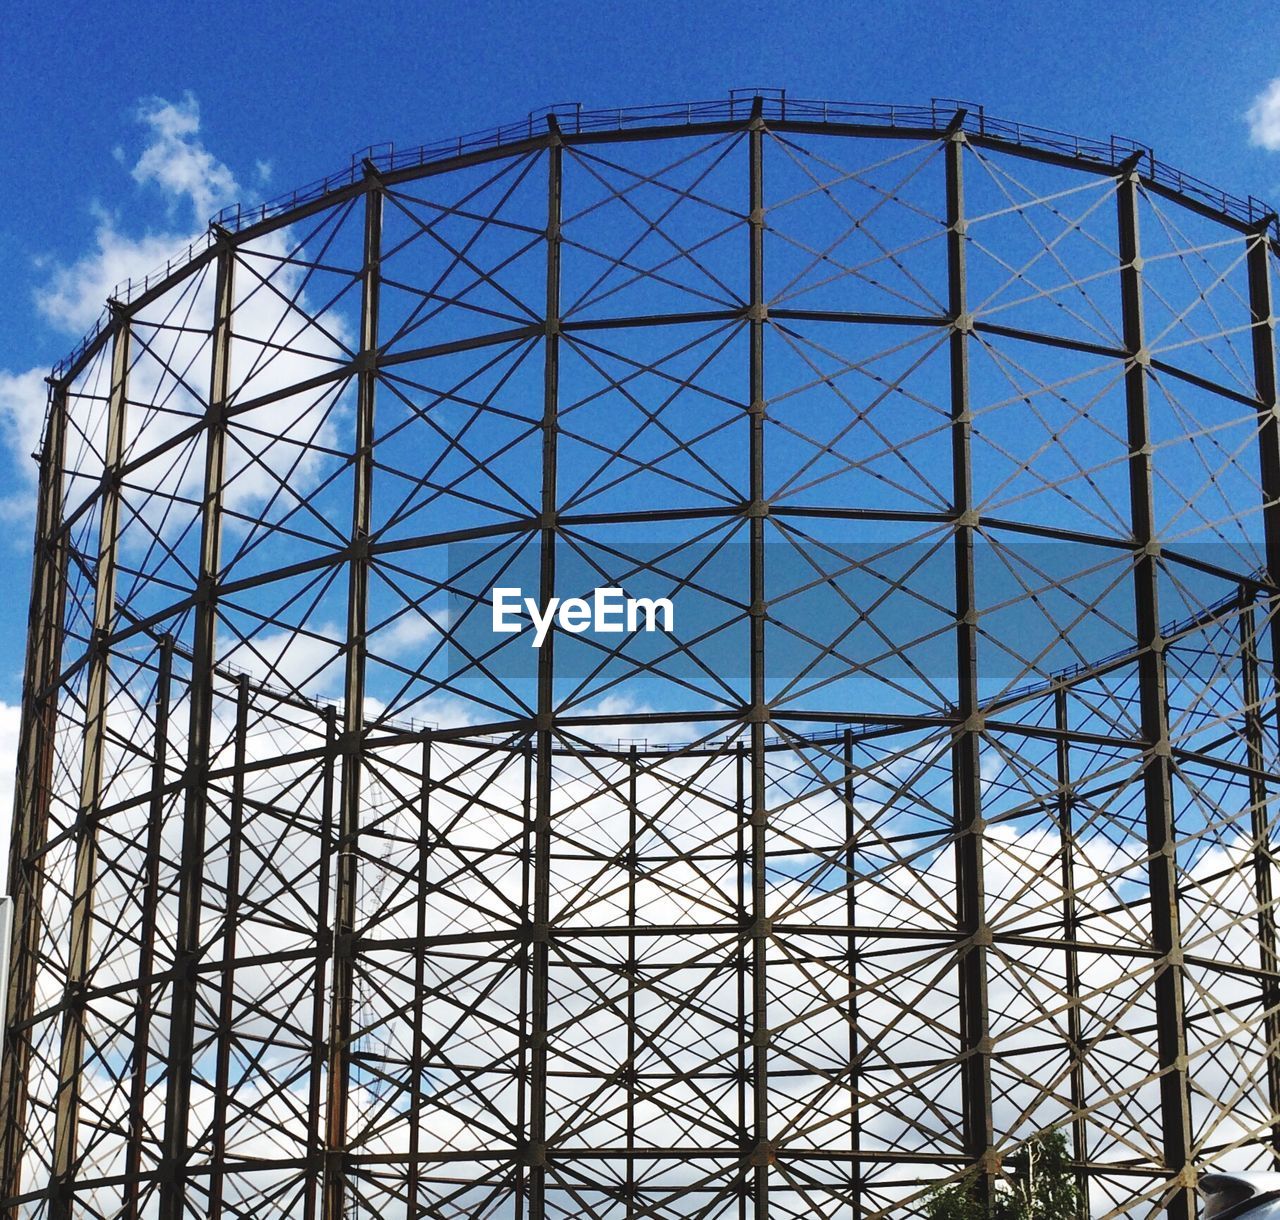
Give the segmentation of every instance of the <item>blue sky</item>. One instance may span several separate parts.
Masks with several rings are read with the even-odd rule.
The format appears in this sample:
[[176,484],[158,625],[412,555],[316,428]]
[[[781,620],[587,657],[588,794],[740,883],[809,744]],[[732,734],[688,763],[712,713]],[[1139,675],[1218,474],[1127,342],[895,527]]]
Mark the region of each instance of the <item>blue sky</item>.
[[730,87],[784,87],[795,97],[917,102],[941,96],[981,102],[992,114],[1099,137],[1114,132],[1153,145],[1163,159],[1236,193],[1279,200],[1280,146],[1280,88],[1272,98],[1270,138],[1245,115],[1280,74],[1280,11],[1274,4],[1172,5],[1162,13],[1138,3],[754,3],[472,2],[263,5],[226,1],[201,8],[150,3],[10,5],[0,54],[0,157],[0,281],[0,455],[0,802],[6,800],[19,694],[30,544],[28,458],[38,415],[39,374],[72,346],[116,274],[146,273],[226,199],[267,197],[347,165],[352,151],[383,140],[411,146],[520,117],[533,108],[568,100],[599,108],[723,96]]

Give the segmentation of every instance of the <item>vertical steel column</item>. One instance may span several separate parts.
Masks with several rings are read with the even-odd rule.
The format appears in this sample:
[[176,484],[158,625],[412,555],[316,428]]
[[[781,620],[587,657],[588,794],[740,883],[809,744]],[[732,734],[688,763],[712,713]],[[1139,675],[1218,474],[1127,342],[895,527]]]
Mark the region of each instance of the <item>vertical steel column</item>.
[[430,833],[432,738],[430,730],[423,734],[417,848],[418,890],[415,917],[415,941],[413,982],[411,1063],[409,1073],[409,1156],[406,1211],[406,1220],[416,1220],[430,1213],[421,1203],[419,1186],[421,1170],[422,1081],[426,1071],[424,1062],[426,987],[427,890],[431,848]]
[[67,405],[67,385],[49,381],[49,418],[41,451],[20,739],[17,760],[14,831],[10,850],[8,892],[14,902],[2,1061],[0,1065],[0,1198],[16,1196],[21,1188],[21,1161],[27,1133],[27,1081],[30,1059],[30,1027],[38,969],[44,863],[35,859],[46,844],[56,746],[58,697],[62,650],[67,549],[61,525]]
[[861,1115],[859,1058],[860,1052],[857,974],[858,952],[854,929],[857,923],[857,897],[855,880],[857,869],[857,837],[853,753],[853,730],[847,727],[843,734],[843,801],[845,813],[845,853],[846,917],[849,930],[846,949],[846,966],[849,987],[848,1014],[848,1053],[849,1057],[848,1084],[850,1111],[850,1148],[852,1155],[850,1175],[851,1204],[854,1217],[860,1215],[862,1182],[861,1163]]
[[234,732],[232,788],[226,870],[226,903],[223,918],[222,956],[223,960],[219,985],[219,1007],[213,1104],[214,1108],[212,1130],[213,1155],[207,1212],[212,1220],[220,1220],[222,1210],[226,1168],[228,1113],[231,1087],[230,1078],[234,1017],[234,986],[238,944],[237,932],[240,911],[241,869],[249,703],[249,680],[245,674],[237,678],[237,696]]
[[1280,1167],[1280,989],[1277,985],[1276,936],[1272,863],[1269,844],[1269,793],[1264,777],[1266,768],[1253,591],[1242,586],[1240,593],[1239,632],[1244,731],[1249,771],[1248,778],[1255,896],[1257,909],[1260,966],[1264,973],[1260,983],[1264,1010],[1263,1030],[1266,1042],[1266,1072],[1271,1119],[1273,1167]]
[[627,901],[628,936],[627,941],[627,1039],[624,1084],[626,1091],[626,1220],[634,1220],[636,1213],[635,1145],[636,1141],[636,1094],[638,1086],[636,1022],[637,1018],[636,997],[638,963],[636,954],[637,886],[639,864],[638,839],[637,748],[633,743],[628,752],[627,806],[628,810],[628,840],[626,863],[628,872]]
[[[741,929],[749,927],[745,872],[751,858],[747,842],[749,827],[746,794],[746,744],[739,738],[735,753],[735,826],[736,916]],[[750,1152],[751,1144],[747,1099],[750,1077],[746,1039],[740,1037],[736,1057],[737,1127],[738,1144],[744,1163]],[[747,987],[748,960],[746,951],[747,941],[745,935],[740,935],[735,956],[735,969],[737,996],[737,1029],[745,1032],[748,1020]],[[747,1220],[748,1182],[743,1174],[738,1192],[738,1220]]]
[[[1276,731],[1280,733],[1280,605],[1280,406],[1278,402],[1268,223],[1249,237],[1247,256],[1253,365],[1258,405],[1258,435],[1267,579],[1270,587],[1267,602],[1271,658],[1270,682]],[[1262,968],[1269,973],[1263,984],[1269,1097],[1273,1120],[1273,1167],[1280,1170],[1280,983],[1276,975],[1280,962],[1277,955],[1270,798],[1260,774],[1266,770],[1262,731],[1262,706],[1246,697],[1246,707],[1253,709],[1257,754],[1250,742],[1250,763],[1258,773],[1256,795],[1251,781],[1252,834],[1254,841],[1255,892],[1259,906],[1259,937]],[[1254,682],[1259,685],[1252,601],[1248,612]]]
[[75,1173],[80,1080],[84,1041],[84,992],[92,951],[92,904],[97,861],[97,822],[103,790],[109,691],[109,652],[106,640],[114,621],[121,495],[120,469],[125,441],[130,340],[130,322],[123,309],[113,303],[112,367],[99,513],[99,545],[95,579],[94,612],[85,695],[85,730],[77,824],[74,887],[69,919],[70,939],[61,1052],[55,1116],[51,1220],[64,1220],[71,1212],[72,1182]]
[[[519,976],[518,1041],[516,1068],[516,1083],[517,1087],[514,1141],[515,1147],[523,1149],[527,1129],[530,1085],[529,1074],[530,1049],[527,1034],[529,1028],[531,971],[530,944],[527,937],[522,937],[515,946],[517,966]],[[533,808],[534,776],[533,739],[527,735],[521,744],[522,770],[522,790],[521,885],[520,918],[522,927],[527,928],[531,923],[531,877],[534,824]],[[527,1200],[527,1170],[522,1153],[513,1165],[515,1197],[515,1220],[524,1220]]]
[[317,1220],[324,1169],[324,1135],[322,1113],[323,1085],[327,1051],[327,1015],[326,974],[331,960],[333,935],[329,912],[330,874],[334,839],[335,775],[340,746],[340,737],[336,709],[329,705],[323,712],[324,746],[321,762],[321,804],[318,831],[319,856],[316,883],[316,940],[313,976],[308,1103],[307,1170],[303,1200],[303,1220]]
[[370,531],[371,527],[383,186],[371,164],[366,160],[360,346],[354,365],[357,379],[356,433],[353,456],[353,499],[350,544],[344,694],[335,909],[333,945],[333,970],[328,1049],[328,1096],[326,1120],[323,1214],[326,1220],[342,1220],[346,1210],[348,1159],[348,1113],[355,954],[355,934],[365,723],[363,710],[366,672]]
[[1087,1159],[1087,1125],[1083,1114],[1085,1093],[1084,1052],[1080,1008],[1080,979],[1077,944],[1079,934],[1074,876],[1075,839],[1073,826],[1075,801],[1070,762],[1068,702],[1065,689],[1060,686],[1054,693],[1055,728],[1057,733],[1055,759],[1057,794],[1056,809],[1060,846],[1063,934],[1065,945],[1065,982],[1070,1063],[1070,1093],[1073,1113],[1072,1126],[1073,1157],[1077,1164],[1076,1183],[1081,1205],[1081,1220],[1088,1214],[1088,1178],[1083,1167]]
[[[1258,410],[1260,476],[1263,496],[1263,517],[1267,576],[1273,590],[1280,590],[1280,406],[1278,402],[1273,304],[1270,269],[1270,247],[1265,226],[1249,236],[1246,258],[1251,321],[1252,354]],[[1273,591],[1269,616],[1273,640],[1280,640],[1280,620],[1277,616],[1276,595]],[[1280,650],[1274,650],[1273,664],[1280,664]]]
[[990,1206],[995,1168],[990,1069],[991,1053],[987,985],[987,950],[992,938],[985,919],[984,851],[980,777],[982,717],[978,691],[977,658],[978,644],[974,552],[977,517],[972,501],[971,408],[969,390],[969,340],[973,321],[967,310],[966,225],[963,172],[965,143],[962,111],[954,118],[945,143],[948,270],[951,444],[952,448],[958,721],[955,726],[952,749],[953,793],[956,841],[959,1013],[963,1100],[963,1137],[966,1154],[977,1173],[976,1188],[981,1206]]
[[202,950],[200,935],[216,657],[217,590],[221,564],[222,503],[225,468],[235,249],[226,234],[219,234],[211,347],[211,384],[205,419],[205,461],[198,578],[196,587],[191,669],[187,773],[178,880],[178,900],[165,1123],[161,1153],[159,1210],[160,1220],[180,1220],[185,1211],[191,1085],[193,1077],[198,971]]
[[1119,172],[1117,194],[1122,320],[1126,362],[1124,378],[1127,418],[1131,520],[1134,544],[1134,588],[1141,726],[1144,746],[1143,774],[1153,946],[1158,955],[1154,984],[1165,1167],[1173,1174],[1165,1207],[1172,1220],[1191,1220],[1196,1213],[1189,1110],[1171,758],[1167,718],[1166,668],[1158,605],[1159,547],[1155,532],[1147,370],[1150,359],[1144,335],[1138,207],[1139,189],[1136,162],[1131,159]]
[[[528,1220],[546,1220],[548,1022],[551,814],[553,787],[553,727],[555,722],[554,657],[554,630],[545,640],[538,657],[538,682],[535,730],[535,758],[533,919],[528,931],[531,942],[531,997],[530,1028],[531,1074],[528,1136],[522,1159],[527,1172]],[[554,594],[558,504],[557,478],[562,190],[562,141],[555,115],[547,115],[548,205],[546,240],[546,281],[544,375],[544,408],[542,422],[542,487],[540,537],[540,603],[545,608]]]
[[749,502],[747,508],[750,536],[750,703],[748,714],[750,741],[750,806],[752,894],[750,935],[751,943],[752,1009],[751,1024],[753,1105],[752,1147],[747,1160],[751,1169],[755,1220],[768,1220],[769,1170],[776,1156],[769,1138],[768,1074],[769,1050],[767,963],[771,934],[767,912],[767,781],[764,737],[771,713],[766,701],[764,651],[767,608],[765,578],[765,518],[769,510],[765,500],[764,431],[766,408],[764,373],[764,341],[767,312],[764,293],[763,99],[755,97],[748,129],[749,157],[749,208],[748,213],[750,290],[748,319],[749,339]]
[[134,1020],[132,1078],[130,1084],[129,1131],[126,1156],[122,1220],[137,1220],[142,1213],[140,1172],[142,1168],[152,1024],[156,981],[154,964],[160,865],[163,838],[173,646],[173,638],[167,635],[161,640],[157,677],[154,740],[147,827],[144,850],[144,880],[139,939],[137,1007]]

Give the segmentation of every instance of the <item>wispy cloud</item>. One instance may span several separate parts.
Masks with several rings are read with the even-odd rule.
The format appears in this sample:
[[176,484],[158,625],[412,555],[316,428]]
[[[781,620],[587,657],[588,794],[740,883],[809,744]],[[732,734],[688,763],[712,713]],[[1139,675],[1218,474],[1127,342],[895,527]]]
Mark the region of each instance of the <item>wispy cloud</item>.
[[121,232],[113,219],[100,211],[93,247],[71,265],[54,267],[46,283],[36,290],[35,301],[41,315],[54,327],[71,335],[79,336],[89,329],[101,313],[104,303],[116,288],[130,277],[137,278],[163,265],[189,238],[187,234],[166,233],[132,237]]
[[[211,213],[240,193],[235,174],[203,144],[198,100],[188,91],[177,102],[154,96],[140,101],[134,117],[144,132],[144,144],[130,173],[138,184],[156,188],[167,210],[161,232],[141,225],[127,232],[116,214],[96,205],[94,209],[95,227],[86,253],[72,262],[51,265],[33,295],[38,314],[45,324],[64,335],[79,336],[92,326],[117,284],[162,267],[196,232],[202,232]],[[44,379],[48,369],[42,365],[22,371],[0,370],[0,470],[7,493],[0,497],[0,523],[26,523],[33,509],[36,468],[29,455],[37,446],[48,399]],[[20,527],[11,533],[25,547],[28,534]],[[128,154],[117,149],[117,159],[127,164]]]
[[1250,127],[1251,144],[1273,151],[1280,151],[1280,76],[1273,79],[1256,97],[1245,117]]
[[[38,448],[48,388],[44,384],[45,369],[34,368],[16,374],[0,369],[0,442],[17,477],[6,484],[17,488],[0,495],[0,525],[11,523],[26,523],[29,518],[37,466],[30,456]],[[24,531],[18,529],[15,534],[25,546],[27,537]]]
[[202,229],[212,213],[238,196],[239,186],[231,170],[211,153],[200,140],[200,110],[195,96],[188,90],[180,101],[173,102],[157,97],[146,98],[137,109],[137,120],[150,129],[151,138],[132,170],[132,177],[140,184],[152,183],[159,186],[169,201],[171,211],[178,201],[185,198],[190,202],[195,226]]
[[12,819],[11,813],[14,794],[16,761],[20,719],[20,707],[0,702],[0,858],[8,859],[9,831]]

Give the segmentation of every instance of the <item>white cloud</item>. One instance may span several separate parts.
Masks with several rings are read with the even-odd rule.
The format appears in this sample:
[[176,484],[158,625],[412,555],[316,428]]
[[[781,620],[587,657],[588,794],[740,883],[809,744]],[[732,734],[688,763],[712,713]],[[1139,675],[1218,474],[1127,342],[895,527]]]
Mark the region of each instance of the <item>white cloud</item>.
[[[615,928],[591,943],[599,961],[624,950],[631,895],[640,928],[673,930],[640,938],[635,1020],[656,1046],[635,1106],[645,1138],[664,1148],[715,1126],[715,1113],[687,1118],[674,1109],[681,1087],[661,1078],[669,1055],[696,1081],[721,1079],[742,1045],[726,948],[736,934],[737,868],[715,865],[738,830],[736,769],[677,755],[646,754],[629,803],[615,762],[560,755],[552,800],[559,852],[552,861],[551,920],[559,927]],[[322,718],[256,699],[248,737],[233,1024],[238,1037],[271,1050],[231,1079],[234,1138],[262,1159],[253,1183],[286,1176],[306,1135],[312,974],[291,964],[307,957],[319,904]],[[891,775],[867,773],[856,896],[865,953],[857,965],[858,1025],[866,1056],[860,1117],[869,1146],[951,1148],[958,1095],[952,850],[895,846],[878,799],[898,800]],[[396,743],[370,751],[361,802],[378,833],[361,841],[359,935],[409,943],[424,909],[428,937],[513,939],[520,906],[519,874],[509,850],[523,830],[527,773],[522,757],[482,744],[434,743],[429,824],[448,829],[431,853],[429,898],[417,892],[421,830],[421,745]],[[458,1089],[448,1060],[466,1056],[470,1078],[498,1105],[514,1104],[509,1061],[523,993],[510,954],[479,963],[444,952],[428,957],[439,1004],[415,1004],[412,973],[394,959],[366,954],[354,1000],[362,1060],[379,1068],[352,1074],[352,1123],[394,1166],[412,1147],[478,1156],[492,1151],[481,1096]],[[850,1097],[831,1083],[849,1051],[848,979],[843,958],[812,953],[812,943],[842,945],[848,905],[837,853],[844,841],[844,806],[819,784],[774,793],[775,849],[812,847],[794,876],[776,876],[766,892],[771,920],[829,932],[779,931],[770,942],[768,1018],[778,1077],[770,1098],[776,1122],[796,1145],[847,1136]],[[1090,1053],[1090,1124],[1121,1133],[1098,1159],[1159,1162],[1145,1107],[1158,1081],[1148,1037],[1153,970],[1139,906],[1123,922],[1115,895],[1146,857],[1140,827],[1126,837],[1115,827],[1079,837],[1073,847],[1082,944],[1115,951],[1081,953],[1080,1011],[1087,1029],[1116,1026]],[[1001,1150],[1068,1114],[1061,952],[1003,941],[991,955],[990,1002],[999,1082],[994,1118]],[[1221,1148],[1218,1163],[1242,1169],[1261,1157],[1266,1110],[1225,1103],[1252,1050],[1246,981],[1212,974],[1214,1012],[1191,1030],[1189,1051],[1198,1139]],[[1250,853],[1247,810],[1226,811],[1212,847],[1183,865],[1187,950],[1213,961],[1254,961]],[[548,1008],[553,1110],[569,1109],[592,1072],[602,1079],[628,1055],[622,987],[560,970]],[[1023,829],[997,823],[987,829],[987,911],[999,937],[1054,936],[1062,905],[1057,828],[1043,821]],[[137,975],[137,952],[126,935],[97,940],[93,983],[107,990],[92,1006],[89,1035],[108,1050],[86,1065],[81,1083],[105,1130],[126,1131],[128,986]],[[128,800],[150,784],[149,721],[122,694],[107,768],[117,809],[108,817],[113,843],[141,843],[149,805]],[[108,869],[94,899],[103,926],[137,927],[142,892]],[[415,1035],[432,1048],[420,1128],[411,1129],[404,1082]],[[632,837],[632,806],[646,817],[647,867],[634,879],[616,859]],[[31,1094],[43,1104],[56,1093],[55,1058],[34,1059]],[[38,984],[50,1004],[62,996],[66,970],[54,959],[41,962]],[[182,835],[181,801],[163,811],[163,859],[172,859]],[[216,770],[230,761],[230,691],[219,699]],[[118,1173],[123,1137],[107,1135],[95,1154],[94,1173]],[[229,866],[221,846],[206,856],[209,901],[216,904]],[[878,1185],[892,1199],[917,1191],[917,1168],[903,1167]],[[163,937],[174,936],[177,894],[167,886],[156,910]],[[1094,1191],[1095,1215],[1154,1215],[1142,1199],[1121,1213],[1102,1198],[1103,1180]],[[208,1126],[211,1090],[193,1082],[192,1125]],[[184,717],[170,720],[171,760],[185,757]],[[211,802],[212,835],[226,834],[226,805]],[[625,1094],[601,1092],[600,1112],[625,1106]],[[326,661],[325,640],[309,641],[311,668]],[[111,1187],[86,1185],[85,1199],[105,1204]],[[29,1181],[42,1186],[48,1167],[32,1156]],[[597,707],[620,712],[639,706],[611,697]],[[167,1031],[158,1025],[152,1048],[163,1055]],[[917,943],[895,936],[903,927],[924,934]],[[65,907],[52,913],[51,927],[65,926]],[[424,629],[402,628],[406,647]],[[59,801],[55,821],[76,808]],[[718,983],[701,974],[719,962]]]
[[191,204],[192,229],[132,237],[120,231],[115,216],[99,207],[94,209],[98,221],[94,248],[73,264],[55,269],[48,284],[37,292],[37,305],[50,323],[78,335],[94,324],[106,300],[120,284],[164,266],[195,233],[202,233],[212,212],[239,196],[240,189],[232,170],[212,154],[199,139],[200,117],[197,99],[188,91],[178,103],[155,97],[143,100],[136,113],[137,121],[150,130],[150,136],[131,172],[136,183],[158,185],[171,215],[181,201]]
[[1250,126],[1250,143],[1274,151],[1280,151],[1280,76],[1273,79],[1255,98],[1245,117]]
[[18,706],[0,702],[0,860],[8,860],[9,829],[12,819],[12,805],[16,774],[16,757],[18,745],[20,710]]
[[154,183],[169,197],[171,209],[175,201],[184,197],[190,202],[196,227],[201,229],[212,213],[238,196],[239,188],[233,172],[212,154],[198,138],[200,131],[199,105],[194,95],[188,90],[180,101],[173,102],[157,97],[145,99],[138,108],[137,119],[151,129],[152,138],[132,170],[133,179],[141,184]]
[[72,264],[55,268],[46,284],[36,291],[36,304],[43,317],[62,331],[78,336],[89,329],[98,318],[108,297],[130,278],[141,280],[144,275],[164,265],[190,237],[171,233],[133,238],[118,231],[114,219],[99,210],[93,249]]
[[304,631],[291,628],[261,632],[247,642],[234,642],[220,657],[221,664],[233,670],[244,672],[265,685],[293,690],[315,698],[335,695],[340,691],[342,672],[342,648],[339,628],[335,624],[326,623]]
[[[192,238],[184,223],[181,231],[147,232],[135,237],[122,231],[115,216],[97,206],[92,246],[83,256],[68,264],[53,266],[45,283],[35,290],[35,305],[44,319],[58,330],[77,337],[87,331],[100,316],[105,300],[130,277],[136,279],[163,266]],[[202,230],[210,213],[235,196],[239,189],[234,174],[199,141],[200,119],[197,100],[188,91],[178,103],[152,97],[140,103],[136,116],[150,136],[131,172],[136,182],[155,184],[166,198],[171,215],[178,204],[189,203],[195,230]],[[35,469],[28,455],[38,446],[46,405],[44,378],[48,370],[44,365],[17,372],[0,369],[0,443],[16,476],[5,479],[6,493],[0,497],[0,523],[26,523],[33,509]],[[14,534],[25,545],[25,532],[20,529]],[[117,148],[117,159],[123,163],[126,155]]]
[[[30,455],[38,449],[47,399],[43,369],[33,368],[17,375],[0,369],[0,444],[7,455],[7,464],[13,468],[13,479],[5,479],[5,486],[10,489],[0,496],[0,523],[24,524],[28,522],[36,479],[37,468]],[[12,535],[25,546],[28,537],[20,528]]]
[[[40,315],[57,330],[79,337],[99,319],[105,301],[125,283],[166,269],[193,238],[185,231],[126,233],[118,216],[98,206],[91,247],[79,259],[49,268],[46,280],[34,293]],[[330,367],[339,354],[336,343],[308,317],[298,269],[286,262],[294,252],[287,231],[278,231],[242,249],[241,256],[255,273],[272,280],[276,290],[251,292],[252,276],[246,271],[244,296],[237,308],[237,329],[246,334],[269,335],[292,349],[272,360],[254,362],[250,395],[277,392]],[[136,182],[157,186],[173,212],[178,205],[189,204],[196,228],[203,230],[209,213],[239,192],[236,176],[201,143],[199,105],[189,92],[176,102],[154,97],[141,101],[136,118],[147,129],[148,139],[131,173]],[[290,471],[289,482],[295,490],[313,481],[319,464],[311,445],[324,443],[329,427],[302,403],[285,399],[245,420],[243,433],[229,458],[227,504],[235,508],[258,503],[278,491],[273,469]],[[35,469],[29,455],[37,447],[45,412],[44,366],[20,372],[0,370],[0,446],[16,472],[0,499],[0,521],[18,525],[13,535],[24,543],[34,503]],[[156,359],[141,361],[132,372],[131,400],[143,404],[168,396],[168,413],[137,412],[138,426],[147,428],[146,446],[159,447],[186,424],[167,374]],[[169,367],[193,370],[200,366],[202,335],[196,328],[167,340]],[[152,488],[164,496],[195,492],[201,471],[196,463],[170,467]],[[212,277],[208,277],[176,307],[195,317],[210,315],[212,308]],[[164,315],[189,288],[181,282],[146,314],[159,325],[173,320]],[[78,421],[94,450],[100,418]],[[328,333],[345,336],[344,319],[331,310]],[[81,456],[92,464],[93,452]]]

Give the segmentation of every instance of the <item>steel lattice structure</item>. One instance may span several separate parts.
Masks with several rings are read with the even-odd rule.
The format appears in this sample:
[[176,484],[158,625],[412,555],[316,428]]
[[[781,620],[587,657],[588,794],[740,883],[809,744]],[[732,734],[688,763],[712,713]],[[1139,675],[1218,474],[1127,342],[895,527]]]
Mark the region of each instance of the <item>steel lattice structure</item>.
[[[1190,1217],[1197,1165],[1271,1166],[1280,1128],[1280,1003],[1274,933],[1280,476],[1271,268],[1280,238],[1272,214],[1170,170],[1144,148],[1015,126],[951,103],[915,108],[801,102],[772,94],[634,111],[553,110],[514,127],[406,154],[384,149],[277,205],[222,214],[180,261],[120,294],[105,321],[50,378],[10,887],[16,908],[0,1102],[4,1212],[21,1217],[703,1217],[918,1216],[931,1185],[965,1175],[989,1198],[1037,1131],[1063,1130],[1093,1215]],[[536,654],[522,636],[476,647],[482,591],[524,562],[542,600],[593,583],[666,589],[695,627],[657,646],[553,636]]]

